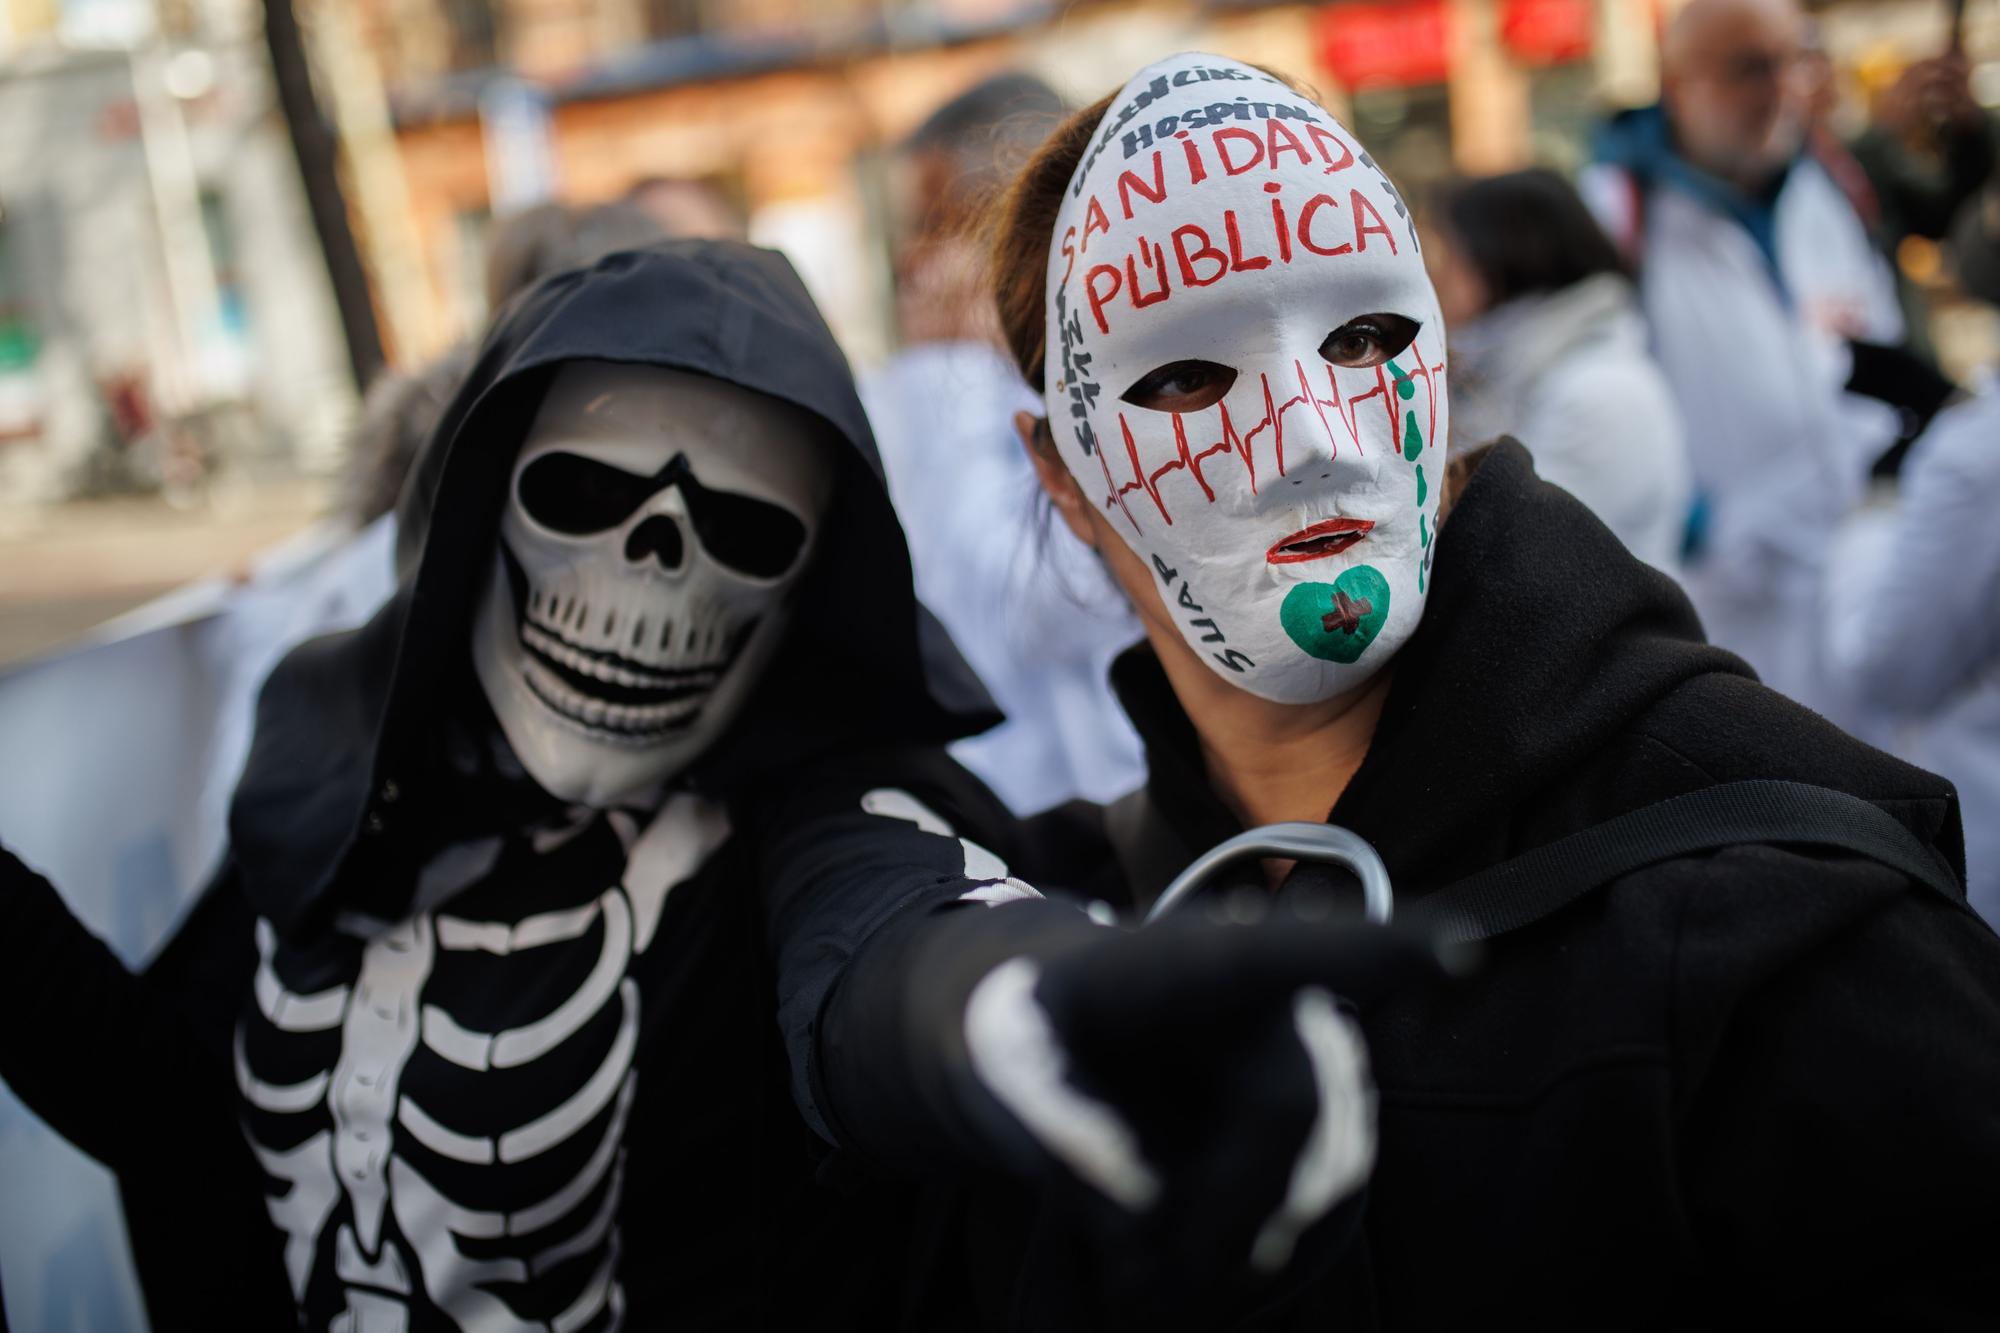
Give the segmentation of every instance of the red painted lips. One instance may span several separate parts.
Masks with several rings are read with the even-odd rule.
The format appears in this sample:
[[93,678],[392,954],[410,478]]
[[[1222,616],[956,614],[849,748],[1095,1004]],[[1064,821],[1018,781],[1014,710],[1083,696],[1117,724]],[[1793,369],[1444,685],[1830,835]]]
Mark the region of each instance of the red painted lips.
[[1348,549],[1372,532],[1373,521],[1353,518],[1333,518],[1315,524],[1282,539],[1267,551],[1267,562],[1274,565],[1305,562],[1332,556]]

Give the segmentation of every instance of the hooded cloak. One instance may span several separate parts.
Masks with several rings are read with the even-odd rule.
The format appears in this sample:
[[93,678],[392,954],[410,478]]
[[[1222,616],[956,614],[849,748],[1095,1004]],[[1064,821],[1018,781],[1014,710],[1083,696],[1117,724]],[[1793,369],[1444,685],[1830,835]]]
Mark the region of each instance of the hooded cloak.
[[[795,595],[787,637],[733,728],[697,762],[689,781],[725,799],[751,787],[760,776],[855,743],[939,743],[981,731],[998,720],[981,687],[913,593],[907,549],[884,485],[880,460],[844,357],[792,267],[781,255],[733,242],[682,240],[611,256],[543,283],[502,315],[413,470],[398,510],[398,591],[366,626],[301,646],[274,671],[259,700],[256,735],[230,816],[232,850],[246,895],[285,934],[303,928],[334,898],[341,869],[371,841],[398,842],[436,806],[423,787],[440,762],[432,725],[442,698],[463,696],[472,617],[487,574],[512,466],[555,366],[574,359],[646,364],[705,374],[795,405],[818,416],[839,459],[834,495],[813,561]],[[373,896],[365,903],[378,918],[394,919],[396,903]]]
[[[447,904],[474,921],[585,913],[609,883],[626,896],[567,944],[574,952],[523,976],[500,970],[548,947],[466,945],[419,981],[425,1036],[402,1073],[400,1105],[452,1087],[460,1100],[424,1114],[499,1139],[537,1099],[568,1095],[564,1079],[608,1069],[634,1029],[626,1093],[549,1152],[548,1179],[585,1179],[575,1160],[596,1141],[617,1148],[617,1177],[588,1204],[617,1214],[608,1267],[636,1327],[670,1320],[736,1327],[762,1319],[807,1191],[811,1163],[787,1100],[755,881],[727,827],[773,774],[861,746],[926,747],[978,731],[996,719],[981,689],[913,596],[907,555],[847,364],[799,279],[782,256],[728,241],[679,241],[616,255],[542,283],[503,313],[417,462],[399,509],[398,591],[365,626],[300,646],[275,669],[259,700],[255,740],[232,807],[226,867],[147,974],[135,977],[77,923],[48,884],[0,856],[0,993],[25,1018],[0,1049],[0,1074],[52,1126],[118,1173],[148,1306],[157,1327],[213,1325],[220,1309],[241,1326],[321,1325],[347,1299],[354,1259],[334,1242],[352,1198],[300,1227],[301,1193],[274,1164],[303,1152],[322,1174],[310,1133],[347,1131],[330,1097],[276,1105],[269,1071],[295,1061],[293,1079],[356,1048],[345,1018],[306,1026],[276,1016],[290,1000],[361,992],[358,962],[398,930],[427,940],[444,907],[416,896],[425,866],[483,842],[502,848]],[[555,368],[572,359],[647,364],[709,375],[811,412],[836,460],[833,497],[779,648],[734,724],[669,790],[657,811],[566,807],[535,787],[506,750],[469,665],[471,628],[516,457]],[[465,1078],[434,1054],[430,1008],[512,1004],[515,1024],[614,951],[612,918],[624,912],[631,960],[621,987],[542,1064]],[[467,1136],[429,1134],[400,1108],[382,1156],[424,1174],[453,1207],[517,1207],[448,1159]],[[458,1274],[494,1260],[432,1217],[402,1228],[411,1251],[450,1241]],[[416,1326],[446,1327],[426,1256],[399,1294]],[[677,808],[697,812],[645,890],[646,842]],[[532,1305],[550,1292],[524,1285],[506,1294]],[[492,1297],[485,1280],[459,1289],[475,1301]]]

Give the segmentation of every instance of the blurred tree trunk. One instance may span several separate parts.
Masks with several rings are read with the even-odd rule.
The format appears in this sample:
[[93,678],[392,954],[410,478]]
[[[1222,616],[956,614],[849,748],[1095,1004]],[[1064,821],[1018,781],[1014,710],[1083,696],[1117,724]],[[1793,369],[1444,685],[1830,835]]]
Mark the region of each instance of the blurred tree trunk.
[[384,364],[384,353],[366,273],[351,226],[337,173],[338,148],[333,133],[314,96],[302,33],[291,0],[263,0],[266,36],[279,100],[301,173],[314,226],[324,254],[343,329],[348,356],[357,389],[364,391]]

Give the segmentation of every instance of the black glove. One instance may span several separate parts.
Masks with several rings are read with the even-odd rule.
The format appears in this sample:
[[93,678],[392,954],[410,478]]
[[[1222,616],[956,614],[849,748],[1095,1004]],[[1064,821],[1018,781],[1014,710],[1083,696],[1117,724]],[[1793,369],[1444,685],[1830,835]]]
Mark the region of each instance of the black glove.
[[1904,347],[1850,340],[1851,368],[1845,391],[1886,403],[1899,413],[1898,437],[1871,466],[1871,474],[1878,479],[1896,477],[1911,445],[1922,434],[1936,414],[1958,393],[1958,386],[1927,360]]
[[912,1063],[934,1066],[921,1081],[972,1152],[1061,1203],[1093,1243],[1100,1304],[1133,1325],[1216,1326],[1270,1298],[1274,1285],[1315,1272],[1350,1237],[1374,1155],[1374,1094],[1355,1008],[1441,969],[1436,951],[1416,935],[1374,925],[1310,923],[1284,913],[1253,924],[1218,924],[1189,913],[1137,931],[1091,926],[1073,910],[1044,902],[965,912],[942,923],[926,952],[950,965],[914,972],[928,997],[910,996]]

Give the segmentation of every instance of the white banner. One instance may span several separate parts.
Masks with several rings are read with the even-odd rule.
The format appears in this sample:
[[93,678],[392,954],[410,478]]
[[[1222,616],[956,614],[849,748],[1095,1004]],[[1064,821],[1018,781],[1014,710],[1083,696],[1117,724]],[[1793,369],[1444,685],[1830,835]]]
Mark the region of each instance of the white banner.
[[[130,966],[142,967],[160,947],[218,867],[225,843],[227,806],[249,746],[256,692],[284,651],[307,638],[360,624],[393,590],[394,520],[385,517],[356,536],[317,530],[268,555],[245,584],[211,580],[182,589],[104,627],[82,645],[0,675],[0,829],[0,841],[57,885],[79,918]],[[22,1333],[145,1328],[112,1176],[67,1145],[0,1085],[0,1259],[8,1325]]]

